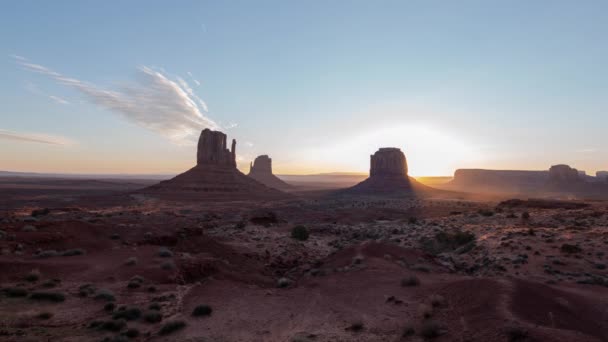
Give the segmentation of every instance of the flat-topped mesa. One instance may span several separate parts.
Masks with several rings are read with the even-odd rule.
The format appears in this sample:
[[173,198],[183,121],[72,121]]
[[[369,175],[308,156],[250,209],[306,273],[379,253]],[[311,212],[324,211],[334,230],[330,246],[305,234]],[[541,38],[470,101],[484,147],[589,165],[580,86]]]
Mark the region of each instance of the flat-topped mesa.
[[396,176],[401,177],[407,177],[408,171],[407,162],[404,153],[398,148],[391,147],[387,148],[380,148],[377,152],[370,156],[370,177],[374,178],[377,177]]
[[250,170],[249,174],[251,175],[258,174],[272,174],[272,159],[267,155],[261,155],[256,158],[252,164],[250,164]]
[[574,183],[582,181],[578,170],[569,166],[564,164],[556,165],[550,167],[549,174],[549,181],[553,183]]
[[233,167],[236,168],[236,142],[233,138],[232,143],[231,150],[227,150],[226,143],[227,135],[219,131],[213,131],[209,129],[203,129],[199,138],[197,150],[197,166],[204,165],[213,165]]

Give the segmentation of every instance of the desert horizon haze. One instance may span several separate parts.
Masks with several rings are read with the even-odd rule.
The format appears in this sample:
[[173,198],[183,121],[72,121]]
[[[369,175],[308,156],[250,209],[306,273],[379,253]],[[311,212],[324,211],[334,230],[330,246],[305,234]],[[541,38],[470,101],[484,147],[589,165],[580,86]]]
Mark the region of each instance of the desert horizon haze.
[[608,154],[606,132],[608,125],[608,44],[608,1],[435,1],[359,0],[313,1],[4,0],[0,9],[0,342],[204,342],[608,342]]

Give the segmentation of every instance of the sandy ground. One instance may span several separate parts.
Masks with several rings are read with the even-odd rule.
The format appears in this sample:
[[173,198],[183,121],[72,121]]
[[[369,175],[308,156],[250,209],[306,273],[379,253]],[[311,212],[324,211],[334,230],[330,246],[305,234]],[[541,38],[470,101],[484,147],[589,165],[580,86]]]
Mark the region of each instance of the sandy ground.
[[[326,198],[323,193],[275,202],[184,203],[159,201],[148,197],[124,195],[113,190],[103,193],[70,192],[69,201],[47,188],[39,193],[26,192],[3,193],[3,202],[12,203],[0,212],[0,341],[427,341],[608,341],[608,202],[575,202],[567,208],[523,202],[516,205],[501,205],[494,199],[473,198],[410,199]],[[310,236],[305,242],[292,238],[291,231],[297,225],[305,226]],[[194,308],[205,304],[213,310],[209,315],[192,316]],[[163,335],[164,326],[174,321],[184,324]],[[33,217],[31,211],[49,208]]]

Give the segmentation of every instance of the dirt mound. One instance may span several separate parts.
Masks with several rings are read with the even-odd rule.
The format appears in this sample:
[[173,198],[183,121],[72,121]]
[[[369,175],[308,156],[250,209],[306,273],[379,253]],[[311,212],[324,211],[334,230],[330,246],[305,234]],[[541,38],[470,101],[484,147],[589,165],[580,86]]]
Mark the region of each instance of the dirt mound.
[[516,279],[514,291],[511,300],[510,308],[517,317],[532,324],[555,329],[578,331],[597,338],[602,341],[608,340],[608,317],[606,313],[608,302],[606,295],[608,291],[598,288],[597,297],[592,298],[554,288],[550,286]]

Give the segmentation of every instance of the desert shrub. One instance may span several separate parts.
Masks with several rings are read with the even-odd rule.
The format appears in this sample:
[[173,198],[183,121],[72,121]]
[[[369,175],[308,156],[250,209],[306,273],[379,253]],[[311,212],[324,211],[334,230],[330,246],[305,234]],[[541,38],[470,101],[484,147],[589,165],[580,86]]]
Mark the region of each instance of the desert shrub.
[[172,252],[166,247],[161,247],[158,249],[158,253],[157,253],[159,257],[168,258],[173,257],[173,252]]
[[117,233],[113,233],[110,237],[110,239],[114,240],[118,240],[120,239],[120,235]]
[[246,221],[240,221],[236,223],[235,226],[236,229],[244,229],[246,226]]
[[39,291],[37,292],[33,292],[29,297],[30,299],[35,300],[42,301],[61,302],[65,301],[66,295],[60,292],[51,292]]
[[416,224],[418,223],[418,219],[415,217],[409,217],[408,222],[410,224]]
[[428,265],[422,264],[415,264],[410,267],[413,270],[427,273],[431,271],[430,267]]
[[439,324],[433,321],[424,321],[420,329],[420,335],[424,338],[428,339],[432,339],[440,336],[441,332],[441,328]]
[[41,276],[41,274],[39,270],[35,269],[31,271],[24,277],[24,279],[29,282],[35,282],[39,280]]
[[124,332],[124,336],[131,338],[135,338],[139,336],[140,334],[139,330],[138,330],[135,328],[130,328]]
[[84,255],[86,252],[82,249],[78,248],[76,249],[71,249],[64,251],[59,254],[62,256],[73,256]]
[[145,322],[152,323],[156,323],[161,321],[162,319],[162,314],[157,310],[152,310],[150,311],[146,311],[143,315],[143,319]]
[[159,332],[160,335],[167,335],[184,328],[186,325],[185,321],[177,320],[176,321],[172,321],[165,323],[162,327]]
[[138,263],[138,259],[135,257],[131,257],[127,259],[126,259],[124,263],[125,265],[130,266],[134,266]]
[[439,307],[444,305],[446,301],[444,297],[440,295],[436,294],[433,294],[429,297],[429,301],[433,307]]
[[291,237],[297,240],[301,241],[305,241],[309,238],[309,234],[308,230],[305,226],[299,225],[294,227],[293,227],[291,231]]
[[161,265],[161,269],[166,270],[172,270],[176,269],[176,265],[175,264],[172,260],[170,260],[163,262]]
[[110,312],[112,312],[115,308],[116,306],[114,302],[109,302],[104,305],[104,310]]
[[107,331],[111,331],[116,332],[122,330],[125,326],[126,328],[126,324],[125,320],[120,319],[118,320],[113,320],[101,321],[97,327],[98,329]]
[[138,275],[133,276],[130,280],[130,281],[134,282],[143,283],[145,280],[142,276]]
[[292,282],[288,279],[283,277],[283,278],[278,279],[277,284],[278,287],[280,288],[284,288],[288,287],[291,283]]
[[47,320],[45,319],[49,319],[54,315],[50,312],[42,312],[35,316],[39,319],[42,319]]
[[508,341],[513,342],[526,340],[528,337],[528,333],[526,330],[521,327],[515,326],[511,326],[506,328],[505,333],[507,336]]
[[11,288],[7,288],[3,289],[3,291],[7,297],[24,297],[28,295],[28,291],[26,289],[18,287],[9,287]]
[[364,323],[359,321],[355,322],[345,329],[355,332],[359,332],[363,330],[364,328]]
[[521,217],[523,220],[527,220],[530,219],[530,213],[526,211],[522,213]]
[[403,337],[407,337],[412,336],[415,334],[415,329],[413,325],[409,324],[408,324],[403,327],[403,328],[401,336]]
[[44,288],[52,288],[56,286],[62,281],[59,279],[49,279],[47,280],[41,284]]
[[420,284],[420,280],[415,275],[411,275],[406,277],[401,280],[401,286],[406,287],[410,287],[417,286]]
[[147,289],[148,292],[156,292],[157,288],[154,286],[149,286]]
[[474,233],[457,230],[453,232],[442,231],[436,234],[433,239],[424,238],[420,241],[423,249],[432,254],[437,254],[448,251],[456,251],[459,253],[465,253],[471,250],[475,245],[476,237]]
[[103,300],[108,301],[110,302],[115,301],[115,296],[113,292],[111,290],[101,288],[103,289],[96,290],[94,299],[99,300]]
[[59,253],[55,250],[43,250],[36,254],[36,257],[41,258],[46,258],[55,257],[59,255]]
[[488,217],[494,216],[494,211],[487,209],[482,209],[478,210],[478,212],[481,216]]
[[149,311],[150,310],[154,310],[159,311],[161,310],[161,305],[158,303],[153,303],[148,306]]
[[420,317],[421,317],[426,319],[432,317],[433,313],[433,307],[430,305],[424,303],[420,303],[417,309],[417,312]]
[[141,317],[142,313],[140,309],[135,307],[130,307],[132,308],[126,308],[123,310],[119,310],[114,313],[112,317],[115,320],[119,319],[123,319],[128,321],[135,320]]
[[133,289],[141,287],[141,283],[136,281],[131,280],[127,285],[128,288]]
[[582,251],[582,250],[579,246],[570,244],[563,244],[560,249],[563,253],[573,254],[574,253],[578,253]]
[[201,316],[207,316],[211,315],[212,311],[212,309],[210,306],[206,305],[199,305],[195,307],[192,313],[192,316],[198,317]]

